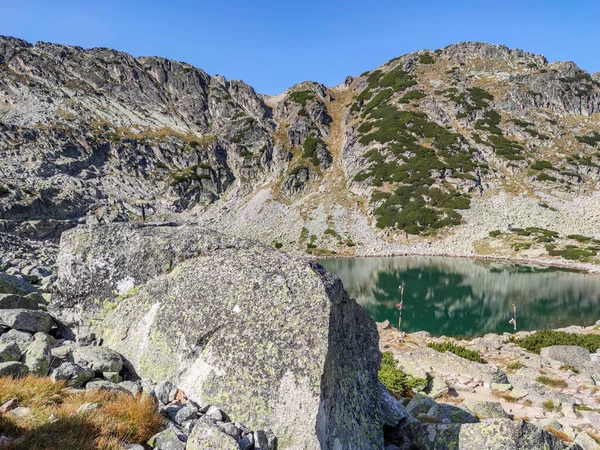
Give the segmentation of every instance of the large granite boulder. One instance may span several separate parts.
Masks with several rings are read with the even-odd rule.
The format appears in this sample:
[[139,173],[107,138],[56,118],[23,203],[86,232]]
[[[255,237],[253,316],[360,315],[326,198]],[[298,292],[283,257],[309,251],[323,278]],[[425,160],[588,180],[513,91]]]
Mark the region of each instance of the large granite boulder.
[[104,226],[87,226],[67,231],[62,237],[58,262],[57,292],[49,308],[70,331],[85,330],[86,334],[103,338],[105,345],[120,353],[140,377],[172,381],[201,404],[210,404],[228,412],[232,419],[255,429],[273,429],[281,449],[383,448],[380,387],[377,375],[380,358],[376,326],[361,307],[347,296],[339,279],[315,263],[289,256],[258,244],[229,237],[194,226],[145,226],[141,224],[112,224]]
[[586,367],[590,365],[591,359],[590,352],[585,348],[577,346],[557,345],[542,348],[540,352],[540,357],[547,359],[552,359],[572,366],[576,369],[582,371],[586,369]]

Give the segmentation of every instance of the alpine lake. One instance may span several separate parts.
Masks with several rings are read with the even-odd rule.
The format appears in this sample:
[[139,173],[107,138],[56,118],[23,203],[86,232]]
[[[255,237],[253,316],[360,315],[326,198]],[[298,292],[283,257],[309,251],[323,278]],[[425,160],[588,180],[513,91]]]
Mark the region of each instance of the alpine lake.
[[509,322],[513,317],[513,304],[516,305],[517,331],[559,328],[573,325],[590,326],[600,319],[600,276],[563,268],[520,264],[506,261],[444,257],[407,256],[403,257],[378,257],[317,260],[326,269],[340,277],[348,294],[357,300],[376,322],[389,321],[391,326],[399,328],[399,305],[402,296],[400,286],[405,282],[400,330],[408,333],[424,330],[435,336],[463,337],[495,333],[513,332],[513,325]]

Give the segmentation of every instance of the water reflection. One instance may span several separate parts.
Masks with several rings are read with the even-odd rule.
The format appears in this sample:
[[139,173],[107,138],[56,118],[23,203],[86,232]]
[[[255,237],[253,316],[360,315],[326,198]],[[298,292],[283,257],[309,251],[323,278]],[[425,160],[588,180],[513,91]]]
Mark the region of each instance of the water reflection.
[[441,257],[392,257],[388,258],[368,258],[321,260],[321,264],[341,278],[348,293],[358,301],[376,321],[390,320],[393,325],[399,320],[396,306],[399,301],[399,286],[403,280],[406,284],[403,310],[402,329],[407,332],[426,330],[436,335],[456,336],[508,332],[512,331],[512,326],[508,322],[512,316],[512,302],[518,305],[518,330],[527,330],[562,327],[575,324],[590,325],[600,318],[600,276],[583,274],[563,269],[537,266],[527,266],[503,261],[481,260]]

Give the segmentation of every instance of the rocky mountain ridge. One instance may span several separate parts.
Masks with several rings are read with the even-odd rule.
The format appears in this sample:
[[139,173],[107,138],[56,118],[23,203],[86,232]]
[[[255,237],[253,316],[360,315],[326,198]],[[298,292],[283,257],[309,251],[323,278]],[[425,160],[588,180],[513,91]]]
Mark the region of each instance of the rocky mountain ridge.
[[418,253],[502,256],[596,264],[598,260],[598,182],[600,178],[600,74],[590,75],[570,62],[549,63],[543,56],[483,43],[460,43],[435,51],[419,51],[393,59],[376,69],[329,88],[314,82],[301,83],[276,96],[261,96],[245,83],[212,76],[188,64],[155,57],[138,57],[108,49],[89,49],[0,37],[0,227],[3,247],[14,265],[23,266],[32,260],[32,251],[22,252],[11,236],[32,240],[30,248],[40,240],[56,240],[63,231],[79,223],[99,223],[145,219],[189,221],[242,237],[250,237],[296,254],[348,255]]

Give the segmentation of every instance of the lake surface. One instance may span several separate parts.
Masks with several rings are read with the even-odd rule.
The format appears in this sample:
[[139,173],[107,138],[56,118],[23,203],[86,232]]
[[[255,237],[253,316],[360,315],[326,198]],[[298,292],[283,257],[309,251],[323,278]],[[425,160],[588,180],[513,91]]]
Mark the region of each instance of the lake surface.
[[387,319],[395,327],[398,323],[399,286],[403,280],[405,285],[401,330],[408,332],[427,330],[433,335],[470,336],[491,333],[513,332],[513,327],[509,322],[513,315],[512,302],[517,304],[517,331],[565,327],[571,325],[592,326],[600,317],[600,275],[590,275],[559,268],[526,265],[502,261],[443,257],[387,257],[380,258],[327,259],[317,261],[327,269],[341,278],[348,293],[360,303],[374,320],[380,322]]

